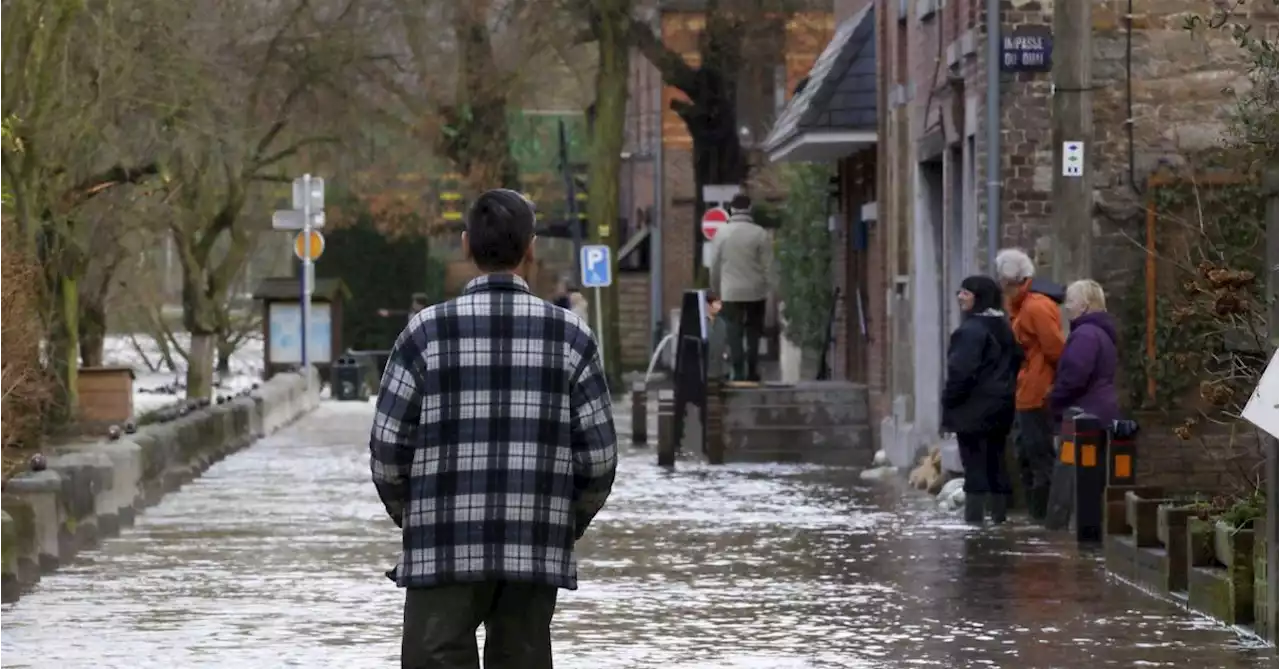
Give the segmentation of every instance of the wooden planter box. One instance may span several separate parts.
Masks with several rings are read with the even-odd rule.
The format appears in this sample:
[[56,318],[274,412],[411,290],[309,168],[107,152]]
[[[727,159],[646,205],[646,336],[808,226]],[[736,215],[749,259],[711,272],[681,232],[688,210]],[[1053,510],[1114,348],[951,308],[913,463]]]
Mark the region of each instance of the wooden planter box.
[[1194,517],[1188,524],[1188,559],[1191,564],[1188,574],[1188,605],[1195,609],[1231,625],[1252,623],[1254,618],[1254,571],[1253,567],[1254,535],[1252,529],[1236,529],[1219,522],[1214,524]]
[[96,427],[104,425],[122,425],[133,417],[133,389],[134,373],[131,367],[91,367],[78,369],[77,391],[79,396],[78,420],[87,427]]
[[[1120,578],[1131,581],[1139,581],[1137,532],[1136,525],[1147,518],[1146,502],[1150,497],[1161,498],[1163,490],[1158,488],[1133,486],[1110,486],[1105,491],[1105,508],[1104,555],[1106,568]],[[1152,515],[1151,524],[1154,532],[1154,519]]]

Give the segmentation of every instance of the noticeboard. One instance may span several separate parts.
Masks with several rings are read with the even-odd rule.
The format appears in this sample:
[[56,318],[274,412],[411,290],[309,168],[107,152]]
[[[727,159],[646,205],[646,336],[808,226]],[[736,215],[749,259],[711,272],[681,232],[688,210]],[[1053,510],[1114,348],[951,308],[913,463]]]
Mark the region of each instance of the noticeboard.
[[[301,307],[299,303],[274,302],[269,304],[268,324],[269,344],[269,358],[272,364],[301,364]],[[308,332],[309,361],[313,364],[326,364],[331,362],[332,332],[331,304],[324,302],[312,302],[310,312],[310,325]]]

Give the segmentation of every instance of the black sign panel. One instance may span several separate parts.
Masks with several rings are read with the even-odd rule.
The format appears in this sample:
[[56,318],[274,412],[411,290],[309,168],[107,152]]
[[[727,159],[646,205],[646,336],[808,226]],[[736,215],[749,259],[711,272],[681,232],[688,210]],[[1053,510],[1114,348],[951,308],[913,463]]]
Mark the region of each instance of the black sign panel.
[[704,292],[697,290],[686,290],[683,297],[677,339],[675,379],[673,434],[677,451],[684,449],[695,452],[701,451],[705,438],[706,386],[705,366],[706,352],[705,329],[706,325]]
[[1052,34],[1050,28],[1043,26],[1026,26],[1015,29],[1002,37],[1001,48],[1001,70],[1007,72],[1046,72],[1051,70],[1052,62]]

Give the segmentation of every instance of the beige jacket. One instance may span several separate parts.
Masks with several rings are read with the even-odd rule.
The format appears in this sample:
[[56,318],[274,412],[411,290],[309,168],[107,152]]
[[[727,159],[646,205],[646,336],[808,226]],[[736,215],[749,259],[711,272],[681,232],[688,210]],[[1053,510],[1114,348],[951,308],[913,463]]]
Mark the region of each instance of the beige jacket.
[[773,282],[773,253],[772,242],[768,232],[754,221],[749,214],[733,214],[729,220],[729,224],[722,227],[715,236],[711,249],[710,288],[725,302],[746,302],[766,300]]

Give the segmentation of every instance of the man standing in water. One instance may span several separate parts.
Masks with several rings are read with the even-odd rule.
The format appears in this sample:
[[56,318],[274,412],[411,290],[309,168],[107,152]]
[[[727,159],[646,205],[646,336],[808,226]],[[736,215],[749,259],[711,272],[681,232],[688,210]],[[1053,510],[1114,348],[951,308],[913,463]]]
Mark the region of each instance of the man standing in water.
[[535,215],[532,204],[514,191],[499,188],[483,194],[469,210],[461,247],[482,273],[456,299],[431,306],[416,315],[394,345],[382,379],[370,441],[372,479],[388,513],[402,531],[402,555],[391,575],[406,591],[401,668],[471,669],[480,667],[475,634],[480,624],[486,626],[485,667],[492,668],[548,669],[552,666],[549,628],[559,588],[577,588],[575,545],[605,502],[614,480],[617,454],[610,399],[596,339],[581,317],[534,296],[519,274],[533,262]]
[[729,221],[715,236],[711,252],[710,289],[723,300],[723,312],[734,380],[759,382],[759,348],[764,329],[766,302],[770,288],[773,252],[768,232],[753,220],[751,198],[740,194],[731,200]]

